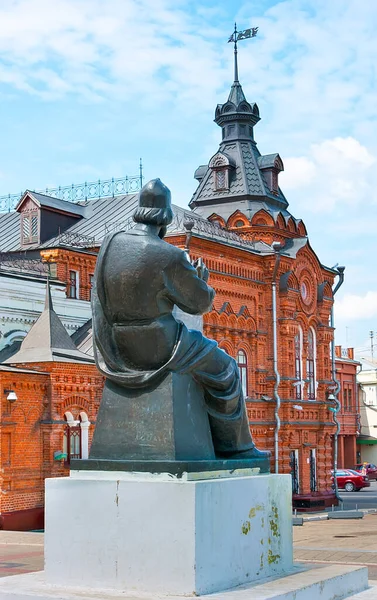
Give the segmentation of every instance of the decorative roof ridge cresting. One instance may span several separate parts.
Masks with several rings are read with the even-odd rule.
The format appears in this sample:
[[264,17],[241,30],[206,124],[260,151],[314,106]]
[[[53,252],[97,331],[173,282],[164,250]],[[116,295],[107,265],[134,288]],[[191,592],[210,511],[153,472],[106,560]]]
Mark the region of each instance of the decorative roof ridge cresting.
[[[89,200],[125,195],[139,191],[142,187],[143,178],[142,165],[140,161],[140,174],[137,176],[126,176],[122,178],[113,178],[105,180],[100,180],[78,184],[74,184],[52,188],[46,188],[42,190],[33,190],[40,194],[74,203],[83,203]],[[24,192],[18,194],[9,194],[0,196],[0,212],[9,212],[14,209],[22,196]]]

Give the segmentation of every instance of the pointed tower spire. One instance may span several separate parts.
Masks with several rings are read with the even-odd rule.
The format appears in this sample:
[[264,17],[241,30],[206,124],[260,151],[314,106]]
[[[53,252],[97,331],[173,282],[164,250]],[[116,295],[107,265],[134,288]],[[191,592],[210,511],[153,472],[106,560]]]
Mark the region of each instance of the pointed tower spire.
[[258,27],[251,28],[241,31],[237,31],[237,25],[235,22],[234,31],[227,42],[234,42],[234,80],[226,103],[217,106],[215,116],[215,122],[222,127],[223,133],[222,140],[253,139],[253,126],[260,120],[258,107],[255,103],[251,104],[246,100],[242,87],[239,81],[238,64],[238,47],[237,45],[240,40],[251,38],[257,36]]
[[237,56],[238,52],[237,47],[237,25],[235,21],[235,26],[233,35],[234,41],[234,82],[238,82],[238,60]]

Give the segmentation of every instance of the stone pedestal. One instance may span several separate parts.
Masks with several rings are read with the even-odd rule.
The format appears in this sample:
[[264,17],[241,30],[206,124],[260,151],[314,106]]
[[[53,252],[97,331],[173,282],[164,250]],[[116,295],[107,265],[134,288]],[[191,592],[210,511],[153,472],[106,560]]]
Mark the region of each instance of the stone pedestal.
[[90,452],[90,459],[143,460],[214,460],[215,456],[209,422],[202,389],[190,375],[181,375],[170,373],[161,383],[151,390],[142,391],[123,388],[108,380],[106,381],[97,418],[96,426]]
[[49,584],[95,588],[168,595],[201,595],[223,590],[274,575],[278,576],[289,572],[293,565],[292,548],[291,481],[289,475],[232,476],[223,472],[216,478],[200,480],[200,474],[188,475],[179,479],[168,475],[136,474],[120,472],[104,472],[76,471],[68,478],[46,480],[45,578]]

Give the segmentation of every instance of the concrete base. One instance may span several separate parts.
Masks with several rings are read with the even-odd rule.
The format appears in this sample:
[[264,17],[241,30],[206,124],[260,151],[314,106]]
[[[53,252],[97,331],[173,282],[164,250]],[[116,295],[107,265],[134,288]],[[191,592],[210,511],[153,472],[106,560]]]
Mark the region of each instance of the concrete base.
[[[213,600],[340,600],[353,598],[363,600],[375,600],[377,596],[377,587],[374,586],[363,592],[368,587],[366,567],[358,567],[339,565],[332,565],[300,572],[283,578],[273,579],[254,585],[248,585],[209,596]],[[65,585],[53,585],[46,583],[45,574],[41,572],[7,577],[0,579],[0,599],[5,600],[142,600],[166,600],[166,596],[159,594],[143,594],[136,592],[125,593],[107,589],[94,589],[79,587],[69,587]],[[181,596],[169,596],[169,600],[181,600]]]
[[164,475],[135,474],[122,472],[89,472],[75,471],[68,477],[46,480],[45,576],[48,583],[58,585],[79,586],[85,583],[88,587],[166,595],[198,595],[216,592],[272,576],[279,576],[291,571],[293,563],[292,538],[291,488],[291,475],[265,475],[233,477],[214,479],[192,480]]

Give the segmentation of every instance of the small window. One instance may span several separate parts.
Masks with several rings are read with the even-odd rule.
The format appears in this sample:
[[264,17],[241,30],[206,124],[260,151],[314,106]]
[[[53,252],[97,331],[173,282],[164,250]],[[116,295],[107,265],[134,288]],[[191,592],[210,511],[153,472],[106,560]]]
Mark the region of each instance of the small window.
[[217,170],[215,174],[215,184],[216,190],[220,190],[227,189],[227,173],[225,169],[220,169],[222,170]]
[[81,459],[81,426],[73,426],[67,425],[65,428],[63,440],[63,451],[67,458],[65,460],[65,465],[69,466],[71,459]]
[[78,275],[77,271],[71,270],[69,272],[69,298],[76,299],[78,298]]
[[94,276],[95,275],[91,274],[89,276],[89,300],[93,299],[92,298],[92,292],[94,280]]
[[39,223],[38,216],[37,212],[32,213],[22,214],[21,223],[22,231],[22,244],[28,244],[40,241],[39,240]]
[[290,450],[290,464],[292,483],[292,494],[298,494],[300,490],[299,473],[299,453],[298,449]]
[[242,220],[238,220],[235,222],[235,226],[238,227],[244,227],[245,225],[245,224]]
[[243,350],[239,350],[237,354],[237,363],[239,370],[242,390],[244,397],[247,397],[247,390],[248,386],[247,377],[247,360],[245,352]]
[[315,336],[314,332],[311,327],[308,332],[308,345],[307,350],[306,371],[306,375],[308,382],[308,400],[314,400],[316,396],[316,384],[315,361],[315,355],[316,349]]
[[295,376],[296,380],[295,385],[295,397],[298,401],[302,399],[302,386],[303,388],[302,379],[302,331],[300,327],[299,333],[296,334],[294,342],[295,344]]
[[316,450],[311,448],[310,453],[310,488],[311,492],[316,492],[317,490],[317,477],[316,456]]

